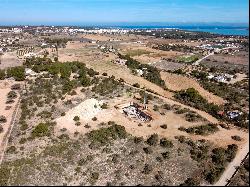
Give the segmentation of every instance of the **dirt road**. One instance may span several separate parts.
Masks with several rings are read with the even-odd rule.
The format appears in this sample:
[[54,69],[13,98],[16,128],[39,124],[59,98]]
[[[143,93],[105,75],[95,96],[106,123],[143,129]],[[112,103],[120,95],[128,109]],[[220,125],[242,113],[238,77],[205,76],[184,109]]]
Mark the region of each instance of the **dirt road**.
[[10,125],[2,142],[1,141],[0,150],[0,166],[2,163],[5,151],[8,145],[9,138],[11,134],[13,127],[14,126],[17,115],[20,105],[20,102],[21,100],[19,96],[19,100],[17,102],[15,110],[13,114],[12,119],[10,123]]
[[[168,103],[172,105],[176,104],[189,109],[196,112],[197,113],[207,120],[212,123],[218,123],[219,121],[215,118],[209,114],[205,112],[191,107],[178,102],[163,96],[158,94],[153,93],[146,91],[145,92],[147,93],[160,98],[167,102]],[[136,89],[144,91],[144,89],[135,87],[129,84],[124,82],[124,84],[130,87],[132,87]]]
[[236,156],[233,161],[229,164],[221,177],[218,182],[215,183],[214,186],[226,186],[228,182],[228,180],[230,180],[236,170],[237,167],[240,166],[241,163],[244,158],[245,158],[249,151],[249,138],[247,142],[240,150],[239,150]]
[[197,65],[196,66],[200,64],[200,62],[212,55],[214,55],[214,53],[211,53],[207,55],[193,63],[193,65]]

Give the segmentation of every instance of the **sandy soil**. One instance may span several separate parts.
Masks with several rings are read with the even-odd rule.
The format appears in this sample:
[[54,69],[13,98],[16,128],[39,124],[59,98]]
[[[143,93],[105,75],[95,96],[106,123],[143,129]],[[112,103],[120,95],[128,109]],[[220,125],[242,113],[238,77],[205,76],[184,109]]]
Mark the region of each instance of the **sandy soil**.
[[[19,97],[19,94],[17,94],[18,96],[15,100],[15,102],[11,104],[5,104],[5,103],[7,99],[7,95],[10,90],[11,92],[11,85],[12,85],[16,82],[14,81],[9,81],[3,80],[5,81],[0,81],[0,107],[0,115],[4,115],[6,117],[7,121],[7,122],[2,124],[3,130],[2,134],[1,132],[0,135],[0,155],[2,155],[2,153],[4,146],[4,142],[5,142],[8,130],[10,128],[11,122],[12,117]],[[7,106],[11,106],[12,107],[8,110],[5,110],[6,105]]]
[[236,78],[231,80],[231,81],[228,82],[232,84],[233,84],[247,78],[247,75],[245,74],[236,73],[237,78],[236,76]]
[[149,52],[151,53],[147,54],[140,54],[132,57],[135,59],[141,62],[142,63],[146,63],[146,64],[159,61],[160,60],[163,58],[177,58],[175,57],[181,55],[184,53],[173,51],[162,51],[158,50],[148,47],[143,44],[135,44],[128,43],[121,45],[121,48],[120,52],[123,54],[129,54],[134,51],[139,50],[141,50]]
[[[60,129],[64,128],[68,129],[69,132],[73,133],[76,131],[81,132],[84,134],[86,133],[85,129],[83,126],[87,124],[88,122],[92,120],[92,118],[96,116],[102,109],[101,110],[102,101],[96,101],[98,100],[91,98],[93,99],[88,99],[78,105],[67,112],[65,116],[60,117],[56,119],[57,124],[57,128]],[[75,116],[77,116],[81,119],[78,121],[82,123],[81,127],[74,124],[77,123],[73,120]]]
[[4,55],[0,55],[0,69],[4,69],[5,68],[18,66],[22,65],[22,63],[18,58],[15,52],[8,52],[6,53],[2,54]]
[[210,102],[212,102],[219,105],[220,105],[226,102],[220,97],[215,95],[214,95],[203,88],[201,87],[197,81],[191,78],[186,77],[181,75],[173,74],[166,72],[161,72],[161,75],[166,84],[167,88],[168,88],[172,90],[179,91],[183,89],[187,89],[192,87],[196,89],[200,94]]
[[134,35],[132,34],[128,35],[124,35],[116,34],[118,35],[102,34],[83,34],[78,36],[80,36],[80,37],[89,39],[94,40],[104,41],[115,40],[119,40],[123,41],[130,40],[136,41],[137,40],[145,40],[151,37],[143,36]]
[[236,64],[249,65],[249,55],[245,52],[239,52],[234,55],[218,54],[211,56],[209,58],[211,61],[216,60],[219,62],[223,62],[228,61],[228,63],[232,64]]

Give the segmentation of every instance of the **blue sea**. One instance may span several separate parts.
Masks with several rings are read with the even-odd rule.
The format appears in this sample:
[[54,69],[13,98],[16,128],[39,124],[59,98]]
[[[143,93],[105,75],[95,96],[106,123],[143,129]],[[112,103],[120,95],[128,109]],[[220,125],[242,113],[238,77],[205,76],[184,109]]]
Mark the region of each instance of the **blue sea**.
[[183,30],[191,31],[206,32],[217,34],[228,35],[236,35],[245,36],[249,36],[249,28],[247,27],[243,27],[217,26],[178,26],[115,26],[115,28],[119,28],[136,29],[160,29],[169,28],[169,29],[173,28]]
[[216,29],[201,29],[197,28],[199,29],[189,29],[187,30],[194,31],[207,32],[216,34],[229,35],[236,35],[245,36],[249,36],[249,30],[246,29],[248,28],[236,29],[232,29],[234,28],[228,29],[230,28],[226,29],[221,29],[223,28],[218,29],[214,28]]

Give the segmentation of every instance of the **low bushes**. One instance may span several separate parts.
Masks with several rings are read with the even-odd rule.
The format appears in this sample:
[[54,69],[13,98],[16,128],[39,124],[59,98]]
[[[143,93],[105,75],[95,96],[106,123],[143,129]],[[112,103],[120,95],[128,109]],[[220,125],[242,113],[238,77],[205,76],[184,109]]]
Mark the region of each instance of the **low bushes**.
[[160,146],[167,148],[172,148],[174,146],[172,142],[172,141],[165,139],[167,138],[162,138],[160,141]]
[[188,132],[187,133],[199,135],[206,135],[214,133],[218,131],[219,129],[216,124],[206,124],[208,125],[193,126],[195,127],[186,128],[180,127],[179,130],[184,131]]
[[158,143],[159,139],[158,134],[154,134],[152,135],[148,138],[146,142],[148,142],[146,143],[152,146],[156,146]]
[[32,134],[32,138],[47,136],[51,135],[50,134],[50,132],[51,124],[49,123],[39,123],[32,131],[31,136]]
[[209,113],[215,117],[218,117],[218,113],[220,109],[220,107],[219,106],[212,103],[208,103],[208,101],[201,96],[198,91],[193,88],[189,88],[186,90],[182,90],[178,92],[174,95],[174,97],[182,102],[198,109],[203,110]]
[[97,130],[94,130],[87,134],[87,135],[92,141],[94,143],[106,144],[110,142],[110,140],[114,140],[118,138],[122,139],[127,137],[127,133],[125,129],[125,127],[115,124],[113,124],[113,125],[107,128],[101,128]]
[[2,115],[0,115],[0,125],[2,123],[6,123],[7,121],[6,117]]

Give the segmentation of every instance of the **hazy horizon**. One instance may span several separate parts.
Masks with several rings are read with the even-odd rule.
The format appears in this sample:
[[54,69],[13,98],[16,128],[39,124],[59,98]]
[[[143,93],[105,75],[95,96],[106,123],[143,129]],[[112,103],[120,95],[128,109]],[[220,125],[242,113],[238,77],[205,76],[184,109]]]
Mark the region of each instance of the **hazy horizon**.
[[0,23],[0,26],[83,26],[81,27],[87,26],[85,27],[92,26],[108,26],[112,27],[117,26],[158,26],[162,27],[173,26],[212,26],[239,27],[249,27],[249,23],[243,23],[245,22],[240,23],[236,23],[232,22],[231,23],[227,22],[171,22],[173,23],[169,22],[93,22],[77,23],[71,22],[73,23],[67,22],[69,23],[63,22],[57,22],[52,23],[8,23],[10,24],[4,23]]

